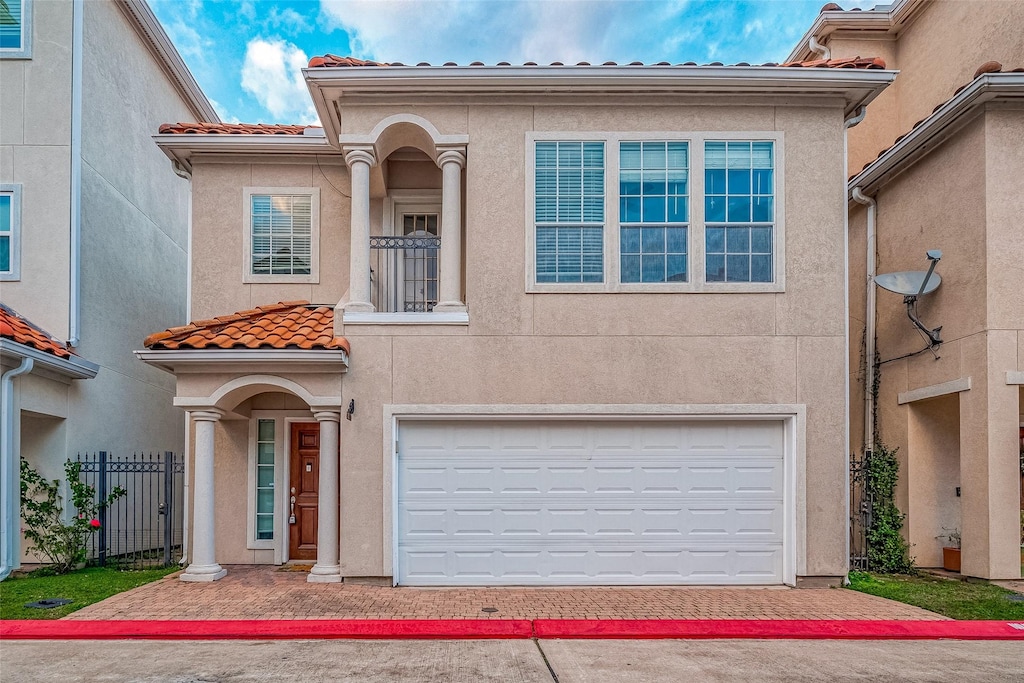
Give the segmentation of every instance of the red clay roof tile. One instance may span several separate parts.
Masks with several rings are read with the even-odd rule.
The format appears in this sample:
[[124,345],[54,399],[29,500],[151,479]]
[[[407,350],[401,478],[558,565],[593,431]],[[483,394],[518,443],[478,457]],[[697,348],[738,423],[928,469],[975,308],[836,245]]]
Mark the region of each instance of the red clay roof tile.
[[306,301],[288,301],[204,320],[196,321],[186,326],[176,327],[150,335],[144,342],[145,347],[153,349],[205,349],[268,348],[341,349],[348,353],[349,345],[346,339],[334,335],[334,310],[326,306],[313,307]]
[[[756,66],[771,67],[779,66],[790,67],[880,69],[885,69],[885,62],[879,58],[865,58],[855,57],[851,58],[792,62],[781,64],[767,63]],[[380,67],[395,66],[393,67],[410,66],[397,62],[389,63],[370,61],[330,54],[314,57],[309,62],[308,68],[358,67],[373,66]],[[667,62],[646,65],[642,62],[633,62],[622,66],[655,67],[673,66]],[[675,66],[724,66],[719,62],[701,65],[690,61]],[[620,66],[614,62],[605,62],[600,66]],[[414,66],[430,67],[430,63],[422,62]],[[483,62],[473,62],[468,66],[484,66]],[[537,66],[537,62],[527,62],[522,66]],[[575,66],[592,66],[587,62],[579,62]],[[496,66],[512,66],[507,62],[501,62]],[[550,66],[565,66],[560,62],[553,62]],[[458,66],[454,63],[447,62],[442,66]],[[751,66],[745,62],[733,66]]]
[[303,135],[306,128],[316,128],[319,126],[290,125],[284,124],[206,123],[202,122],[180,123],[166,123],[160,126],[159,134],[198,134],[202,135],[211,134],[238,135]]
[[72,353],[66,343],[60,341],[7,306],[0,303],[0,337],[10,339],[16,342],[62,358],[70,358]]

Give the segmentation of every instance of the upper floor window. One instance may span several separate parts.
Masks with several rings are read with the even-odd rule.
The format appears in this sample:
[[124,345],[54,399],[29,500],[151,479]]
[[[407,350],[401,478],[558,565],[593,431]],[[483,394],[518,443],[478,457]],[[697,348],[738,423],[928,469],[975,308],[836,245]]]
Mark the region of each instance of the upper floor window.
[[707,292],[784,292],[782,207],[775,201],[782,181],[776,162],[783,134],[771,133],[692,133],[676,137],[665,133],[627,133],[531,134],[527,139],[533,162],[528,164],[532,220],[528,240],[528,290],[536,292],[614,292],[618,291]]
[[319,192],[319,188],[245,188],[246,219],[245,266],[243,282],[290,282],[311,283],[318,282]]
[[549,283],[601,283],[604,278],[605,183],[604,142],[553,141],[537,143],[535,185],[536,282]]
[[31,31],[32,0],[0,0],[0,58],[31,58]]
[[0,281],[12,281],[20,279],[20,243],[21,185],[15,184],[0,184]]

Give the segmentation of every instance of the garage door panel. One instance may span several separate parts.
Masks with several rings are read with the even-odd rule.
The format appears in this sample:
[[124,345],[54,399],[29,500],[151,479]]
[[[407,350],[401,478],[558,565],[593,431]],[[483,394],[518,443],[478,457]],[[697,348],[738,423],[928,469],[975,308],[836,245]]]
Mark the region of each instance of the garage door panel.
[[474,421],[402,422],[397,473],[398,576],[401,583],[420,585],[670,584],[675,583],[753,584],[782,583],[785,514],[782,422],[766,420],[702,422],[601,421]]

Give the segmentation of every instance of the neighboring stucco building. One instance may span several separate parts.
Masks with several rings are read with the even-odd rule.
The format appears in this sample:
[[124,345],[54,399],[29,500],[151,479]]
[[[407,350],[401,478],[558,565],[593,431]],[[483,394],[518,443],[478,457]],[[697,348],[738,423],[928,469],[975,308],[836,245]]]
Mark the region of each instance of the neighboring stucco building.
[[193,190],[192,313],[197,322],[150,336],[139,357],[176,375],[175,404],[190,412],[193,449],[192,550],[184,580],[216,580],[230,563],[314,562],[309,581],[373,579],[410,585],[581,584],[834,584],[847,572],[847,371],[844,123],[896,77],[877,59],[850,59],[785,65],[390,66],[329,55],[312,59],[305,76],[324,128],[170,123],[154,139],[178,167],[191,173]]
[[[4,468],[4,498],[15,506],[4,529],[5,567],[17,562],[18,453],[49,477],[63,479],[63,461],[76,453],[103,450],[122,456],[144,449],[183,450],[182,413],[169,405],[174,383],[165,374],[139,363],[131,353],[141,335],[170,321],[186,321],[190,186],[187,180],[177,177],[150,139],[153,128],[170,117],[217,118],[145,1],[7,0],[11,20],[0,31],[0,301],[43,330],[60,341],[44,352],[5,330],[0,349],[4,374],[37,352],[33,370],[11,381],[12,399],[5,407]],[[57,366],[66,361],[92,368],[93,379],[61,373]]]
[[[952,528],[961,530],[963,574],[998,579],[1020,577],[1020,521],[1022,474],[1020,428],[1024,426],[1024,238],[1020,220],[1024,207],[1024,3],[1013,1],[904,0],[869,11],[847,12],[828,4],[790,58],[813,58],[816,43],[836,59],[866,51],[883,56],[901,75],[869,108],[863,122],[850,132],[850,206],[851,450],[873,447],[872,413],[877,416],[877,432],[884,445],[900,448],[902,465],[898,504],[907,515],[906,534],[919,566],[939,566],[944,537]],[[940,288],[919,300],[917,310],[929,329],[940,326],[942,345],[932,350],[911,325],[901,296],[876,288],[871,274],[926,270],[925,250],[942,250]],[[872,355],[878,364],[877,405],[873,406],[871,363]]]

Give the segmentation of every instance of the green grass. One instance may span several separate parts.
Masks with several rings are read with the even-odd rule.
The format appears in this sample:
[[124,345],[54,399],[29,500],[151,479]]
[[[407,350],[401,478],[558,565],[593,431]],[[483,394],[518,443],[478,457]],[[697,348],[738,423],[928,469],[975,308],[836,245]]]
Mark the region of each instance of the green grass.
[[[135,588],[177,571],[177,567],[173,567],[134,571],[119,571],[111,568],[91,567],[60,576],[39,576],[34,573],[23,576],[10,576],[0,584],[0,619],[58,619],[84,607],[116,594]],[[47,598],[65,598],[74,601],[67,605],[49,609],[25,608],[24,604]]]
[[959,620],[996,620],[1019,621],[1024,620],[1024,602],[1016,602],[1009,599],[1015,593],[981,580],[948,579],[925,574],[909,575],[890,575],[856,572],[850,572],[850,589],[909,604]]

